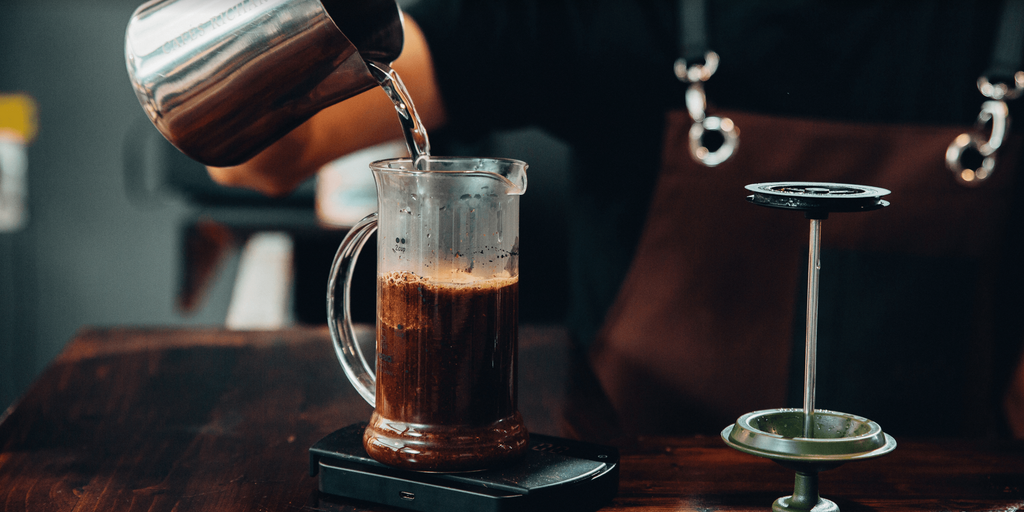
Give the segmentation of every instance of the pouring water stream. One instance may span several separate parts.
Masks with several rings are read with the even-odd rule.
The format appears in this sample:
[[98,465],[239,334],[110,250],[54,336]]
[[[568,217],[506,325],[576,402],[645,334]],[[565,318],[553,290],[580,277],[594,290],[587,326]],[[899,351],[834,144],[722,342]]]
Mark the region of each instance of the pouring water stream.
[[384,64],[370,61],[367,65],[371,73],[394,104],[400,120],[410,154],[414,161],[417,169],[426,170],[430,153],[430,143],[425,129],[408,91],[398,74],[391,68]]

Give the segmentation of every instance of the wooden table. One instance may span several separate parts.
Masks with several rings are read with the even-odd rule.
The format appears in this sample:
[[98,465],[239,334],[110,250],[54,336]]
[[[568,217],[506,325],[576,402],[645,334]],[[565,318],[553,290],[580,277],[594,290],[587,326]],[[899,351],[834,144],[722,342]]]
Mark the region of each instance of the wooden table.
[[[305,328],[271,332],[111,329],[82,331],[0,422],[0,511],[131,511],[382,510],[366,504],[319,494],[316,479],[308,475],[308,447],[333,430],[369,418],[370,408],[347,383],[334,356],[326,329]],[[775,498],[792,493],[793,473],[772,462],[728,449],[718,437],[626,439],[616,427],[615,416],[591,375],[560,329],[523,327],[520,337],[520,407],[531,431],[619,446],[622,451],[620,492],[607,510],[768,510]],[[900,439],[896,452],[878,459],[849,464],[821,474],[821,492],[847,512],[869,510],[1024,510],[1024,444],[1018,442],[944,441]]]

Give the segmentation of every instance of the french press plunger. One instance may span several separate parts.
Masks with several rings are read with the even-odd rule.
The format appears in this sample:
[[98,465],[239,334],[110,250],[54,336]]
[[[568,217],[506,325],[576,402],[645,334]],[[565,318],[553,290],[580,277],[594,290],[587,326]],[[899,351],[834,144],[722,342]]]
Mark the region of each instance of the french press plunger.
[[821,223],[833,212],[859,212],[880,209],[890,204],[880,198],[891,192],[883,188],[832,183],[798,182],[778,182],[747,185],[746,189],[753,193],[747,198],[752,203],[767,207],[803,211],[810,222],[808,273],[804,395],[804,409],[771,409],[747,413],[723,430],[721,436],[730,447],[743,452],[771,459],[796,472],[794,494],[777,499],[771,508],[776,512],[839,512],[837,504],[818,495],[818,473],[851,461],[877,457],[895,450],[896,441],[883,431],[878,423],[856,415],[815,408],[818,285],[820,273],[820,245]]

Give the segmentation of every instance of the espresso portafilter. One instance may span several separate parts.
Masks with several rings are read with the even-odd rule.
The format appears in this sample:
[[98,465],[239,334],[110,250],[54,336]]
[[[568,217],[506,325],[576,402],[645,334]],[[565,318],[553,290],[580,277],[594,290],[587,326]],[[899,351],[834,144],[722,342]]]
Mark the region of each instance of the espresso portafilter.
[[210,166],[229,166],[243,163],[323,109],[378,85],[369,71],[367,61],[389,65],[400,54],[403,43],[402,14],[394,0],[154,0],[141,5],[132,15],[125,33],[125,56],[128,73],[137,97],[150,120],[169,142],[193,159]]

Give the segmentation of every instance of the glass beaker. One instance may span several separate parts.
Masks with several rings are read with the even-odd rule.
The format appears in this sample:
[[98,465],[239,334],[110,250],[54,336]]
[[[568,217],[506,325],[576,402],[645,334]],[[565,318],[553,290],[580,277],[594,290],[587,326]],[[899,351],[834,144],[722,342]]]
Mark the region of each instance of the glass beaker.
[[[466,471],[493,467],[523,455],[529,439],[517,406],[518,238],[519,197],[526,190],[526,163],[507,159],[427,157],[384,160],[371,164],[378,194],[378,212],[369,215],[352,228],[340,246],[332,266],[327,297],[328,321],[338,358],[352,384],[375,409],[364,434],[364,446],[371,457],[391,466],[424,471]],[[349,312],[350,278],[360,249],[374,230],[377,234],[377,301],[375,369],[362,354],[355,339]]]

